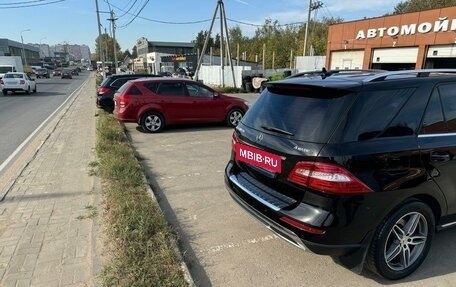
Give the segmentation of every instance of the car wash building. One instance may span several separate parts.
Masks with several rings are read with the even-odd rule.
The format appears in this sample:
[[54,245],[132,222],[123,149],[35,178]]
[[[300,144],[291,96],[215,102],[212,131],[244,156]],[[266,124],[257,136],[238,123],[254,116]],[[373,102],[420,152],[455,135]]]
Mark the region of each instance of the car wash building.
[[336,24],[329,26],[326,65],[332,69],[380,69],[391,70],[433,68],[456,68],[456,6],[445,8],[366,19]]

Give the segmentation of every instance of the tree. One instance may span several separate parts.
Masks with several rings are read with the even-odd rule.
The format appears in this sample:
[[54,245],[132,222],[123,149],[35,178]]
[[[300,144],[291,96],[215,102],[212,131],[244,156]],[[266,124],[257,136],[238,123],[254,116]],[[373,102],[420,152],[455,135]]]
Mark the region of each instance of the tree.
[[114,44],[114,39],[107,34],[106,33],[96,38],[96,50],[94,58],[96,58],[96,60],[100,60],[100,49],[106,61],[110,61],[114,62],[114,52],[117,54],[117,58],[119,59],[122,57],[122,53],[120,47],[120,46],[116,40],[115,47],[116,47],[115,51],[114,51],[113,42]]
[[406,0],[408,1],[401,2],[394,7],[394,11],[393,14],[400,14],[404,13],[417,12],[425,10],[441,8],[451,6],[456,6],[456,0]]
[[[195,52],[199,50],[202,51],[203,47],[204,47],[204,43],[207,37],[208,33],[208,31],[205,31],[201,30],[198,34],[195,40],[191,41],[195,44],[194,50],[195,48]],[[214,45],[214,39],[211,37],[210,37],[208,43],[208,48]]]
[[137,45],[133,46],[131,56],[132,59],[134,59],[138,57],[137,50],[137,46],[135,46]]

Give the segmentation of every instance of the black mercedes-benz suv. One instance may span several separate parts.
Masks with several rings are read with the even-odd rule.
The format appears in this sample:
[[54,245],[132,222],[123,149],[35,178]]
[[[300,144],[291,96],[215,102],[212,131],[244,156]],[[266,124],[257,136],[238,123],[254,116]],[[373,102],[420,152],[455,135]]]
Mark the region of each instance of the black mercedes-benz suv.
[[237,203],[285,240],[304,249],[331,256],[344,265],[360,272],[363,266],[386,278],[397,279],[407,276],[418,268],[428,253],[435,231],[456,225],[456,70],[437,70],[433,69],[355,74],[351,75],[298,77],[270,83],[244,117],[233,133],[231,158],[225,170],[225,182],[231,195]]

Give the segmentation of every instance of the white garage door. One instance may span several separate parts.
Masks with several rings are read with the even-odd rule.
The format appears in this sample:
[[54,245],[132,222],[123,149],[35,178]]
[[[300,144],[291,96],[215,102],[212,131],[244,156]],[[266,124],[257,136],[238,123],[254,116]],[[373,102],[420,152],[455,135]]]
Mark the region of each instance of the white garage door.
[[343,51],[331,52],[331,58],[330,69],[341,69],[339,70],[346,69],[362,69],[363,65],[364,53],[363,49],[362,51]]
[[412,47],[410,48],[395,48],[379,49],[375,49],[373,53],[372,63],[416,63],[418,54],[418,47]]
[[429,46],[427,57],[430,58],[456,58],[456,49],[455,45],[440,45],[438,46]]

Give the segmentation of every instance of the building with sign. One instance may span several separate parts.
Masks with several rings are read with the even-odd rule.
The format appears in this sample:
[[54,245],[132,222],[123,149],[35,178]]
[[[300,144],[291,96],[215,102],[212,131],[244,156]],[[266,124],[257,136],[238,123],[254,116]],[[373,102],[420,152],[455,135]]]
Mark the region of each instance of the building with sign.
[[382,17],[365,19],[357,21],[336,24],[329,26],[326,65],[332,69],[380,69],[391,70],[433,68],[456,68],[456,6],[444,8]]

